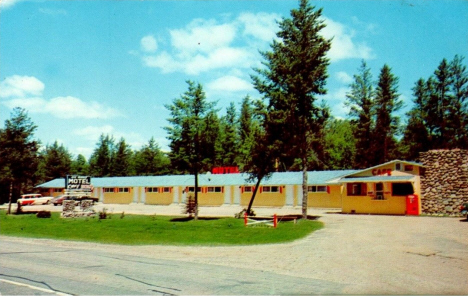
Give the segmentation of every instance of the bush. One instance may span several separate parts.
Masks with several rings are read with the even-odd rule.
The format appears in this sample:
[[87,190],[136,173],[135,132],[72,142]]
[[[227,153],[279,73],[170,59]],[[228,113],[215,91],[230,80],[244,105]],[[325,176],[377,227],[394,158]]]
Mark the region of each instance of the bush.
[[187,198],[184,211],[185,214],[189,214],[189,218],[190,217],[195,214],[197,209],[195,201],[195,199],[193,196],[189,195]]
[[51,218],[51,212],[49,211],[40,211],[36,214],[37,218]]
[[107,209],[105,208],[103,208],[102,211],[99,212],[99,217],[100,221],[102,219],[106,219],[107,217]]
[[[247,211],[247,210],[245,207],[242,211],[236,214],[235,213],[235,218],[240,219],[240,218],[244,218],[244,216]],[[249,216],[256,216],[255,212],[251,209],[249,213],[246,214]]]

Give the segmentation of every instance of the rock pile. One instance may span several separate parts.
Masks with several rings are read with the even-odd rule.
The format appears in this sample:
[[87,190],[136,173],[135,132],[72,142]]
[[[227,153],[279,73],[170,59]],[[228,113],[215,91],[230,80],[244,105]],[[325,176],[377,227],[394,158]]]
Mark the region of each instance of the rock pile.
[[454,149],[456,150],[434,150],[420,153],[420,159],[425,168],[425,172],[421,177],[421,190],[422,196],[421,200],[422,212],[428,214],[460,215],[460,204],[468,202],[468,150]]
[[86,217],[95,216],[96,214],[93,209],[93,205],[92,201],[87,200],[81,201],[80,206],[77,211],[76,206],[76,201],[72,200],[64,200],[63,203],[63,207],[61,216],[64,218]]

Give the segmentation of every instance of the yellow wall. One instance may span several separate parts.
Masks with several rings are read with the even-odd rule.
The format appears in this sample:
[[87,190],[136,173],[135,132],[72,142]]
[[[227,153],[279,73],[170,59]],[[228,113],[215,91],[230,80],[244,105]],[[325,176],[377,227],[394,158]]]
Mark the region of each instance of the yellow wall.
[[348,196],[344,195],[343,198],[343,207],[342,211],[345,213],[362,213],[385,214],[399,214],[404,215],[406,212],[406,197],[402,196],[391,196],[384,200],[374,200],[369,196]]
[[[284,186],[278,186],[281,187],[280,192],[263,192],[263,190],[258,190],[254,201],[252,206],[264,206],[281,207],[285,206],[285,190]],[[253,192],[245,192],[241,194],[241,206],[248,206],[249,203],[252,196]]]
[[168,205],[172,203],[173,201],[173,193],[169,192],[163,193],[159,193],[147,192],[145,193],[146,199],[145,204],[156,205]]
[[[342,199],[341,198],[341,185],[331,185],[329,187],[330,193],[324,192],[308,192],[308,207],[325,208],[341,208]],[[302,190],[301,186],[298,190]],[[298,204],[299,205],[301,204],[301,200]]]
[[[224,202],[224,193],[220,192],[211,192],[203,193],[199,192],[198,195],[198,202],[199,206],[220,206],[225,203]],[[194,193],[191,194],[194,195]]]
[[112,192],[104,192],[103,194],[104,200],[103,198],[103,203],[112,204],[129,204],[133,202],[133,189],[131,189],[130,192],[116,192],[118,193]]

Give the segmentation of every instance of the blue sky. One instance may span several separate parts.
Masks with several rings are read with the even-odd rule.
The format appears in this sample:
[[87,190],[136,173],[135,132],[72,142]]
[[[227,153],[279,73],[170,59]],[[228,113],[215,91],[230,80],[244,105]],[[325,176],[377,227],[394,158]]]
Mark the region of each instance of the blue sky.
[[[298,2],[290,0],[256,1],[150,1],[100,0],[88,1],[54,1],[0,0],[0,128],[16,106],[23,107],[37,126],[36,137],[45,145],[57,141],[67,147],[73,155],[82,154],[88,158],[102,133],[113,135],[116,141],[123,137],[133,149],[138,149],[153,136],[163,149],[167,149],[168,142],[163,127],[168,125],[169,113],[164,106],[187,90],[186,79],[202,83],[209,101],[217,101],[222,114],[230,102],[234,102],[239,111],[241,100],[248,94],[254,98],[259,97],[251,84],[252,67],[260,66],[261,59],[258,50],[267,50],[278,29],[276,20],[289,16],[290,9],[298,7]],[[383,64],[388,64],[399,79],[399,92],[406,105],[405,110],[411,109],[412,89],[417,79],[429,77],[444,57],[450,60],[457,54],[468,57],[468,1],[398,1],[330,0],[310,2],[315,6],[323,8],[323,15],[327,26],[323,33],[326,37],[334,37],[329,55],[331,62],[327,84],[328,94],[324,97],[336,117],[346,117],[347,111],[343,104],[353,76],[364,58],[376,79]]]

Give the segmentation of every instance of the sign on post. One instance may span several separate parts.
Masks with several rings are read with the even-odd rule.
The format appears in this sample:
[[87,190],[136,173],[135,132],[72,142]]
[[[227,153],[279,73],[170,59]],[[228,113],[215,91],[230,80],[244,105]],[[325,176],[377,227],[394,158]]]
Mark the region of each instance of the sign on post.
[[65,179],[65,189],[68,191],[92,192],[91,177],[89,176],[69,175],[67,175]]

